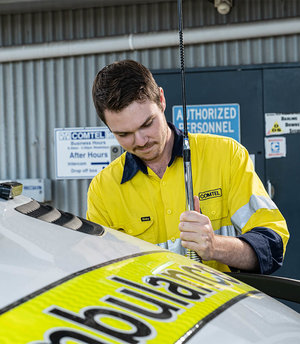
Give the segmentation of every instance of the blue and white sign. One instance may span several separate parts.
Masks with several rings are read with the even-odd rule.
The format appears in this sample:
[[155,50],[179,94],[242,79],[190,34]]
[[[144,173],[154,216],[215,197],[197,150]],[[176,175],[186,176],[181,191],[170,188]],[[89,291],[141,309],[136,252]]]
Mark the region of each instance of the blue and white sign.
[[56,179],[91,179],[111,162],[111,146],[119,146],[117,141],[107,127],[90,128],[58,128],[54,129],[55,156],[56,174]]
[[286,138],[284,137],[265,137],[265,157],[266,159],[277,158],[286,157]]
[[[231,137],[240,142],[240,108],[239,104],[214,104],[212,105],[187,105],[187,122],[188,132],[193,133],[208,133],[230,137]],[[183,107],[177,105],[172,108],[173,124],[179,129],[183,130]]]

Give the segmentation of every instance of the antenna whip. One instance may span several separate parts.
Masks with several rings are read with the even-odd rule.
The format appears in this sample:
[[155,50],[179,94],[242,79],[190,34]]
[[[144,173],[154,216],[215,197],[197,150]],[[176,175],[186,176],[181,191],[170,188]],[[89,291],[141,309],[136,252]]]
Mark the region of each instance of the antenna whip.
[[[183,114],[184,128],[183,151],[184,173],[185,184],[186,198],[187,205],[186,206],[187,210],[194,210],[193,189],[193,185],[191,163],[191,155],[188,136],[187,123],[186,99],[185,80],[184,54],[184,49],[182,23],[183,22],[182,15],[182,0],[178,0],[178,9],[179,31],[179,36],[180,56],[181,74],[182,92]],[[196,261],[201,262],[201,259],[197,253],[187,248],[187,257]]]

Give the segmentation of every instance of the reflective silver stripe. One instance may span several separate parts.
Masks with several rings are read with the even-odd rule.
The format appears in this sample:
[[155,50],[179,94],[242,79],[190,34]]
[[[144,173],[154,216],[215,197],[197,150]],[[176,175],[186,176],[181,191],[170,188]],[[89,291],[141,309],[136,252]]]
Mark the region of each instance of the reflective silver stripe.
[[252,195],[249,202],[238,210],[235,213],[231,218],[231,222],[233,223],[234,227],[241,231],[242,229],[246,224],[252,215],[259,209],[277,209],[277,207],[273,201],[269,198],[265,196],[260,196]]
[[218,235],[229,236],[235,237],[240,234],[241,234],[240,230],[235,228],[233,225],[228,225],[230,226],[224,226],[219,229],[214,231],[214,233]]
[[170,251],[179,254],[184,255],[186,254],[186,250],[181,244],[181,239],[177,239],[173,242],[172,240],[168,240],[167,242],[157,244],[159,247],[170,250]]

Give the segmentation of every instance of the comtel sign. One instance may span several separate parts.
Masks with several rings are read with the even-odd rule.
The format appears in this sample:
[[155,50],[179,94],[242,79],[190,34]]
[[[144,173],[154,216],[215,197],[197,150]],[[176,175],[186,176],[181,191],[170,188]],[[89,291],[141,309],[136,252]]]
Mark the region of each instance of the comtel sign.
[[55,152],[56,174],[56,179],[79,179],[92,178],[111,162],[111,155],[110,150],[112,146],[117,146],[118,142],[108,128],[102,127],[90,128],[58,128],[54,129]]
[[[211,105],[187,105],[187,119],[188,131],[191,133],[209,133],[231,137],[240,142],[240,109],[239,104],[215,104]],[[183,130],[183,107],[175,105],[172,110],[173,122],[176,127]]]

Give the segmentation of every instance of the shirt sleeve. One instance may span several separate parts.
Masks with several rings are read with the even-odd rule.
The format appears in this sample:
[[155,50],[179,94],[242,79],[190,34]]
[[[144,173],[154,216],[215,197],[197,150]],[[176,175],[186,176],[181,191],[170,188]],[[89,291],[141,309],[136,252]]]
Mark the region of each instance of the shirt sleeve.
[[283,244],[281,236],[273,230],[268,228],[262,227],[256,227],[240,236],[236,236],[241,240],[246,242],[252,247],[256,254],[258,259],[260,271],[254,271],[263,274],[270,274],[277,270],[278,268],[282,266],[283,260]]
[[102,199],[99,185],[99,181],[96,176],[90,184],[87,196],[87,211],[86,216],[87,220],[97,223],[104,226],[111,226],[111,222],[109,219],[108,212],[107,214],[106,208]]
[[286,247],[289,237],[286,221],[277,207],[267,193],[262,182],[255,172],[253,164],[246,149],[242,145],[234,145],[231,163],[231,177],[232,175],[229,201],[231,212],[231,222],[240,234],[238,238],[248,243],[253,249],[257,256],[260,270],[255,272],[266,274],[271,274],[282,266]]

